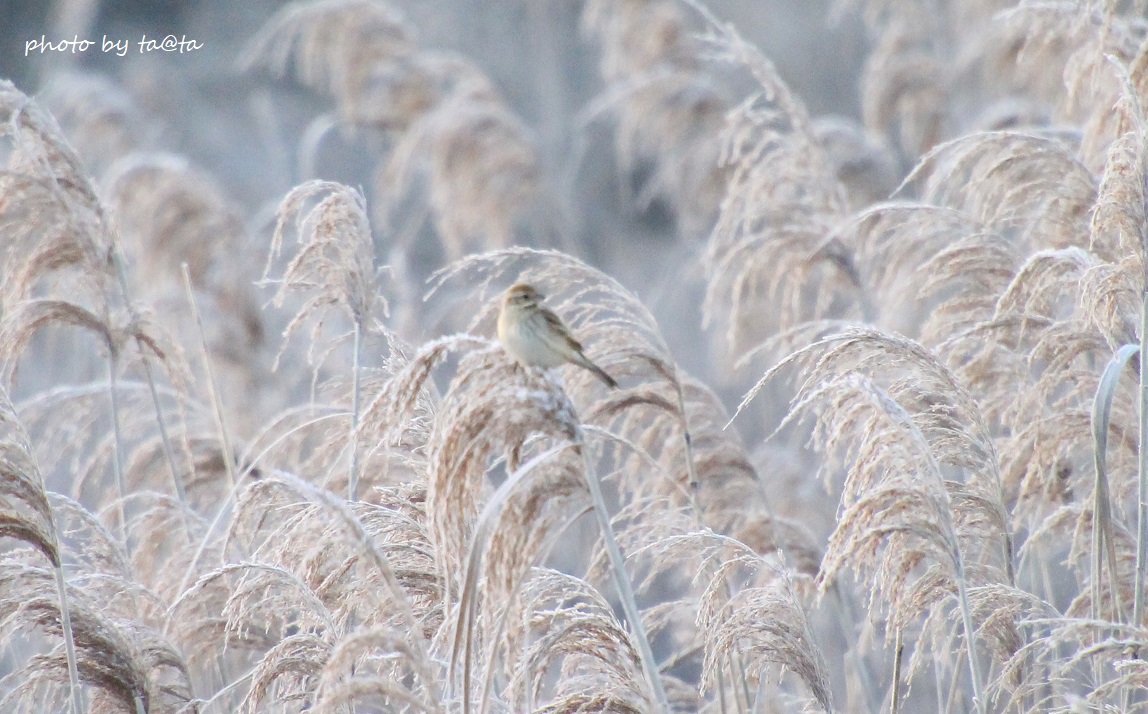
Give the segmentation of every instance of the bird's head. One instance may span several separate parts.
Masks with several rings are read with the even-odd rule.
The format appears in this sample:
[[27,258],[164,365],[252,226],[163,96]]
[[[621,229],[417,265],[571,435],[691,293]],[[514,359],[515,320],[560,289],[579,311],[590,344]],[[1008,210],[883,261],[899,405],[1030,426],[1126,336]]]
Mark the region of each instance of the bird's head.
[[545,296],[541,294],[531,285],[524,283],[517,283],[509,288],[506,293],[504,298],[504,302],[507,306],[528,307],[535,306],[541,302]]

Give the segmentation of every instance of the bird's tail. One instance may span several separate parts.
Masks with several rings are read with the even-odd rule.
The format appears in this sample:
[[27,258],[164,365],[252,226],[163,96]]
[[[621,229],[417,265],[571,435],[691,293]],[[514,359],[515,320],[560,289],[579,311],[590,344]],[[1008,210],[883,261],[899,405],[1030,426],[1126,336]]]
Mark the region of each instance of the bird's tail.
[[617,389],[619,385],[614,378],[588,359],[582,356],[583,360],[580,364],[594,374],[611,389]]

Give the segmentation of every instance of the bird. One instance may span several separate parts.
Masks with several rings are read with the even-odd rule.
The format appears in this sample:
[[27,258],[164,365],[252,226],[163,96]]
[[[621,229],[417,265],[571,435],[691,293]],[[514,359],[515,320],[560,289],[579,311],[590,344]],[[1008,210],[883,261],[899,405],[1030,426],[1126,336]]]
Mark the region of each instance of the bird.
[[610,388],[617,389],[619,384],[608,374],[585,356],[582,345],[574,338],[559,316],[540,303],[546,298],[531,285],[524,283],[516,283],[507,290],[503,297],[497,323],[498,338],[506,352],[519,364],[547,369],[556,367],[568,362],[589,370]]

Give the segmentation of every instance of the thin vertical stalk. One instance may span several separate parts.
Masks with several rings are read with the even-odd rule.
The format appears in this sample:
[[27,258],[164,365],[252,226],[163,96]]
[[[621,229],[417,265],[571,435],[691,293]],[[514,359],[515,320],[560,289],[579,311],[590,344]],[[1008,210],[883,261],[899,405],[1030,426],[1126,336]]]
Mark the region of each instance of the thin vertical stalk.
[[[678,418],[681,434],[688,486],[688,498],[695,525],[700,531],[706,528],[702,512],[697,499],[700,483],[698,476],[684,393],[679,375],[675,368],[673,383],[678,407]],[[735,651],[730,657],[728,663],[731,680],[739,674],[744,703],[733,683],[733,699],[739,713],[753,706],[755,699],[749,691],[747,674],[740,653]],[[722,581],[722,591],[728,601],[732,596],[728,582]],[[725,709],[724,690],[722,691],[721,704],[724,713]],[[718,687],[724,687],[724,678],[719,678]]]
[[934,685],[936,700],[936,713],[941,714],[947,711],[944,687],[944,672],[942,667],[940,658],[933,658],[933,667]]
[[1106,454],[1112,404],[1119,378],[1126,364],[1139,349],[1137,344],[1129,344],[1121,347],[1109,362],[1101,376],[1094,400],[1091,418],[1095,477],[1093,505],[1092,551],[1091,616],[1098,621],[1104,616],[1100,609],[1103,566],[1103,556],[1107,556],[1110,579],[1112,620],[1120,622],[1125,622],[1125,614],[1119,595],[1117,561],[1112,524],[1112,516]]
[[726,693],[724,679],[725,679],[722,673],[722,667],[717,667],[717,690],[719,701],[720,714],[728,714],[728,707],[726,701]]
[[[235,471],[233,451],[222,411],[222,399],[212,370],[209,352],[202,320],[194,295],[188,264],[184,261],[181,265],[188,301],[199,334],[205,370],[208,377],[209,390],[221,446],[222,459],[228,479],[229,490],[227,496],[221,503],[215,521],[204,535],[204,539],[196,553],[195,557],[185,576],[185,580],[179,591],[186,587],[186,581],[204,549],[215,525],[226,509],[226,504],[234,498],[238,480]],[[221,662],[221,656],[217,652],[215,664],[221,679],[224,668]],[[190,543],[190,527],[186,530]],[[137,699],[137,708],[141,705]]]
[[901,681],[903,652],[904,647],[903,640],[903,628],[897,627],[895,632],[894,657],[892,679],[892,690],[890,710],[891,714],[898,714],[902,703],[902,694],[900,685]]
[[188,265],[185,261],[181,266],[183,274],[188,301],[199,333],[203,355],[204,366],[208,379],[211,399],[223,452],[223,460],[229,481],[229,487],[233,493],[237,482],[234,463],[234,453],[225,423],[220,394],[211,364],[203,323],[195,299]]
[[71,622],[70,611],[62,562],[57,561],[53,563],[60,607],[61,625],[63,632],[71,693],[71,705],[73,714],[83,714],[83,709],[74,638]]
[[317,159],[322,143],[329,133],[339,125],[338,116],[334,113],[326,113],[317,117],[308,124],[298,145],[297,160],[298,171],[302,181],[312,180],[319,175],[317,169]]
[[1139,232],[1142,272],[1142,290],[1140,340],[1138,479],[1136,567],[1132,624],[1139,629],[1143,624],[1146,557],[1148,553],[1148,355],[1145,350],[1148,345],[1148,215],[1144,213],[1145,181],[1148,168],[1145,164],[1148,152],[1148,126],[1140,100],[1140,95],[1129,74],[1128,68],[1109,54],[1108,58],[1116,67],[1116,72],[1123,86],[1127,109],[1136,131],[1136,168],[1139,178],[1138,214],[1140,218]]
[[[1142,294],[1141,328],[1140,335],[1141,344],[1139,365],[1140,369],[1139,382],[1140,389],[1139,410],[1138,486],[1136,571],[1134,587],[1133,626],[1140,627],[1143,623],[1145,569],[1148,552],[1148,351],[1144,348],[1148,337],[1148,276],[1146,276],[1146,288]],[[1148,272],[1148,258],[1145,258],[1145,268]]]
[[415,656],[411,659],[418,677],[426,688],[431,701],[444,701],[436,685],[436,680],[423,665],[431,661],[421,620],[417,617],[404,589],[396,576],[389,559],[375,543],[361,522],[354,514],[348,505],[342,502],[328,491],[317,487],[289,473],[280,473],[279,477],[288,482],[299,491],[329,509],[361,548],[362,552],[375,567],[393,598],[403,625],[409,634],[408,641]]
[[[835,582],[831,588],[830,608],[832,619],[840,630],[842,642],[850,642],[853,637],[853,625],[863,619],[845,591]],[[846,663],[851,659],[857,672],[856,678],[865,697],[870,711],[879,711],[883,706],[884,699],[877,691],[874,682],[880,681],[872,671],[866,658],[859,648],[851,648],[842,655]],[[771,510],[770,517],[774,517]]]
[[736,674],[740,674],[740,679],[741,687],[733,686],[731,691],[737,713],[739,714],[749,711],[753,701],[753,697],[748,690],[747,681],[742,663],[736,652],[731,652],[727,657],[727,665],[732,677]]
[[953,676],[950,683],[947,699],[943,710],[944,714],[952,714],[956,709],[956,702],[961,691],[960,682],[960,678],[957,673],[960,667],[960,659],[964,657],[965,652],[958,652],[958,660],[953,672]]
[[121,534],[125,548],[130,555],[131,550],[128,540],[128,532],[126,518],[127,485],[126,480],[124,457],[124,447],[120,419],[120,407],[118,393],[117,370],[118,352],[113,345],[109,345],[109,354],[107,362],[108,370],[108,383],[111,417],[113,427],[114,443],[114,453],[113,466],[119,493],[117,508],[120,520]]
[[[174,488],[181,505],[185,510],[184,516],[185,524],[190,540],[190,530],[186,514],[188,503],[184,484],[175,461],[174,452],[168,432],[161,403],[145,345],[141,337],[137,335],[136,340],[145,376],[155,411],[164,454],[170,470]],[[117,244],[112,251],[112,257],[123,301],[133,323],[137,321],[137,315],[131,298],[122,257]]]
[[361,364],[362,320],[356,315],[354,331],[353,353],[353,379],[350,442],[350,460],[348,480],[348,501],[353,502],[357,501],[359,466],[358,443],[358,431],[360,415],[361,385]]
[[679,417],[680,421],[691,499],[694,503],[694,511],[698,511],[695,497],[697,489],[700,488],[695,461],[692,439],[689,427],[684,395],[681,383],[675,376],[675,388],[678,404]]
[[630,623],[644,671],[660,711],[669,714],[671,709],[648,638],[627,572],[624,558],[612,530],[611,519],[598,478],[591,462],[585,439],[579,434],[584,468],[584,475],[589,489],[605,547],[610,560],[613,577],[625,615]]
[[975,707],[978,714],[986,714],[986,706],[975,649],[974,638],[974,631],[967,591],[965,571],[960,553],[958,551],[953,554],[956,559],[956,575],[959,601],[965,634],[966,644]]

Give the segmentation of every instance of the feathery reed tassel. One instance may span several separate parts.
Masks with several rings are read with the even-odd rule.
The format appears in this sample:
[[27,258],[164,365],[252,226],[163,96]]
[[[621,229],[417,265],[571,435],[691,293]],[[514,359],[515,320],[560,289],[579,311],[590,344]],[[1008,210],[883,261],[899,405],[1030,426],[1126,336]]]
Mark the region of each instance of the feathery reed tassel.
[[[335,306],[343,306],[352,322],[352,395],[351,422],[347,440],[349,455],[347,492],[349,501],[357,501],[360,475],[359,438],[363,342],[375,317],[376,308],[386,313],[387,303],[378,293],[372,234],[366,211],[366,200],[359,191],[335,182],[311,181],[293,188],[279,205],[275,230],[264,273],[264,281],[280,284],[273,301],[277,306],[282,305],[289,291],[307,292],[313,295],[299,310],[285,329],[281,356],[290,336],[315,312],[322,318],[324,312]],[[279,256],[287,227],[293,222],[299,249],[279,279],[268,280],[273,260]]]

